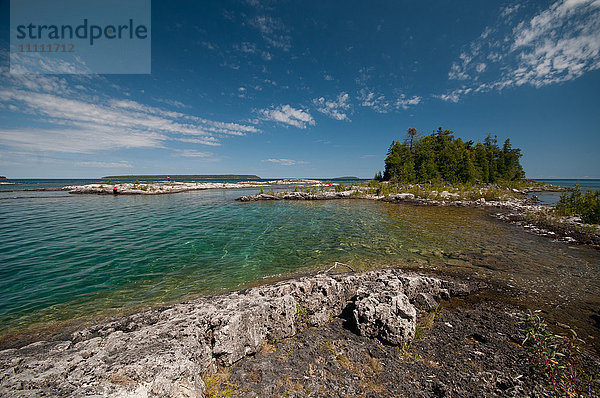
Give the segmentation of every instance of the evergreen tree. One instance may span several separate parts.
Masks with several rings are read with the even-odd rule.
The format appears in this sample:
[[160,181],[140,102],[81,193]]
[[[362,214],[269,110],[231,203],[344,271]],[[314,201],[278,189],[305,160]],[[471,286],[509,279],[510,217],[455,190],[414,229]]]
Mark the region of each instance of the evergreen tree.
[[440,180],[452,183],[471,183],[477,181],[488,183],[493,183],[499,181],[510,181],[524,178],[524,172],[519,160],[522,155],[520,149],[511,147],[510,138],[505,141],[501,150],[497,143],[497,137],[489,135],[484,139],[483,143],[479,142],[474,145],[473,141],[464,142],[459,138],[455,138],[452,131],[441,128],[429,135],[418,137],[416,129],[410,128],[407,132],[409,137],[403,142],[393,141],[388,150],[385,165],[384,175],[376,175],[374,179],[393,180],[400,182],[427,182],[435,180]]

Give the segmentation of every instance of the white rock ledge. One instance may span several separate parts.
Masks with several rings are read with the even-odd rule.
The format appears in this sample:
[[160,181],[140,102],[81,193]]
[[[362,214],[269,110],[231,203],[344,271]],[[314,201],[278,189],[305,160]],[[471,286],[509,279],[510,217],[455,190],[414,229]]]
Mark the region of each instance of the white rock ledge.
[[414,336],[416,310],[421,306],[427,308],[438,300],[468,293],[477,286],[391,269],[362,273],[320,274],[201,299],[139,313],[75,332],[67,341],[39,342],[20,348],[0,351],[0,395],[9,397],[38,396],[82,397],[93,396],[204,397],[205,388],[201,375],[212,370],[218,365],[228,366],[245,357],[259,352],[267,338],[280,339],[293,336],[302,325],[319,326],[326,324],[332,316],[349,313],[359,333],[392,344],[399,344]]
[[327,185],[318,180],[294,179],[288,179],[284,180],[276,180],[264,182],[248,181],[241,181],[237,183],[201,182],[169,182],[165,181],[133,184],[135,183],[107,184],[91,184],[75,186],[66,186],[61,189],[73,194],[111,194],[140,195],[150,195],[176,193],[198,190],[215,189],[227,189],[258,188],[271,187],[275,185],[321,186]]

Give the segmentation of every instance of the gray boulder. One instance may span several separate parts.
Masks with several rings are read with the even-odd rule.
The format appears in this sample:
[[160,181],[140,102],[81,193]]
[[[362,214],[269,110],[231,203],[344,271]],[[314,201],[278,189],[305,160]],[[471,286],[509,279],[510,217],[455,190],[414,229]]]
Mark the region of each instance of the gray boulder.
[[416,310],[405,294],[399,291],[383,291],[375,293],[365,289],[359,289],[356,299],[353,313],[356,326],[361,335],[380,339],[380,340],[389,344],[399,345],[410,340],[414,337],[416,325]]

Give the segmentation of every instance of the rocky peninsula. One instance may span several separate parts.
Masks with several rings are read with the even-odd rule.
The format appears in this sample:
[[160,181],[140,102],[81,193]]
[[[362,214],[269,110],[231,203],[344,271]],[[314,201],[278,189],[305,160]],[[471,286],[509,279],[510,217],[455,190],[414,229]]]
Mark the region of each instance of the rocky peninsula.
[[[286,200],[324,200],[357,199],[382,201],[392,203],[431,206],[450,206],[484,208],[498,211],[491,214],[496,218],[520,226],[533,233],[544,236],[569,242],[591,245],[600,248],[600,225],[584,223],[579,216],[560,216],[553,213],[553,208],[548,206],[540,205],[535,197],[530,197],[526,194],[548,191],[556,192],[565,191],[564,187],[546,186],[536,186],[517,188],[502,188],[495,186],[486,186],[465,191],[449,185],[440,189],[424,189],[423,186],[414,185],[402,192],[382,193],[380,189],[374,189],[363,185],[347,186],[343,190],[327,187],[312,190],[288,192],[273,192],[242,196],[236,199],[241,202]],[[409,192],[411,189],[417,193]]]
[[72,194],[114,194],[137,195],[148,195],[167,194],[210,189],[231,189],[254,188],[272,187],[278,185],[315,186],[315,187],[324,186],[325,184],[318,180],[302,179],[283,179],[264,182],[250,181],[242,181],[235,183],[205,182],[187,182],[165,181],[144,182],[105,184],[93,184],[70,186],[65,186],[60,190],[67,191]]

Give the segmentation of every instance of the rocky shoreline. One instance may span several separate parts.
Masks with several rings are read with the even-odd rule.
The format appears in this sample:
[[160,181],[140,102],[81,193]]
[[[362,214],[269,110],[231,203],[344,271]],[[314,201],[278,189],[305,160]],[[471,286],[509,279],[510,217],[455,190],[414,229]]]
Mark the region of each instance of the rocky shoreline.
[[[377,340],[361,336],[346,327],[344,318],[336,318],[322,328],[308,328],[293,337],[267,345],[259,354],[241,361],[208,381],[218,382],[213,391],[231,391],[231,396],[248,398],[260,396],[275,397],[491,397],[525,397],[552,396],[547,387],[547,382],[541,374],[530,369],[524,361],[526,351],[522,344],[524,336],[519,328],[524,315],[518,308],[488,300],[474,295],[445,302],[433,312],[427,313],[418,320],[419,336],[410,343],[402,346],[384,345]],[[585,354],[582,361],[584,369],[597,378],[598,359]],[[594,381],[596,387],[589,387],[593,392],[582,396],[593,396],[598,390],[598,383]]]
[[466,295],[482,287],[480,283],[443,279],[391,269],[362,273],[320,274],[205,298],[139,313],[78,331],[59,341],[41,341],[22,347],[0,351],[0,396],[129,396],[202,397],[206,389],[202,376],[232,365],[247,357],[261,352],[267,343],[293,337],[302,329],[308,327],[321,328],[343,314],[351,314],[348,319],[361,336],[397,346],[414,339],[418,314],[453,296]]
[[[286,200],[324,200],[357,199],[374,200],[395,203],[429,206],[451,206],[496,209],[501,211],[492,215],[497,219],[520,226],[532,233],[567,242],[589,245],[600,249],[600,225],[592,225],[583,223],[578,217],[563,217],[552,214],[549,207],[537,204],[537,199],[529,197],[508,197],[501,200],[487,200],[483,198],[475,200],[463,200],[456,193],[445,191],[438,194],[439,199],[417,197],[411,193],[398,193],[385,196],[370,194],[362,187],[354,187],[346,191],[298,192],[286,192],[271,194],[264,193],[260,194],[243,196],[235,200],[242,202]],[[516,192],[524,195],[531,192],[541,192],[540,188],[533,188]]]
[[[429,397],[452,396],[538,396],[546,391],[547,379],[524,364],[523,332],[519,329],[524,317],[522,310],[497,301],[493,288],[482,281],[433,276],[394,269],[381,269],[362,273],[321,273],[149,310],[104,322],[49,341],[39,341],[22,347],[0,350],[0,395],[8,397],[40,396],[59,397],[117,396],[122,397],[230,397],[417,396]],[[599,360],[585,352],[581,362],[584,370],[593,377],[590,388],[597,392]]]
[[248,181],[242,181],[235,183],[201,182],[189,182],[163,181],[136,183],[98,184],[93,184],[70,186],[65,186],[59,190],[67,191],[71,194],[113,194],[136,195],[148,195],[169,194],[199,190],[216,189],[230,189],[259,188],[272,187],[278,185],[294,185],[319,187],[327,185],[318,180],[302,179],[284,179],[264,182]]

